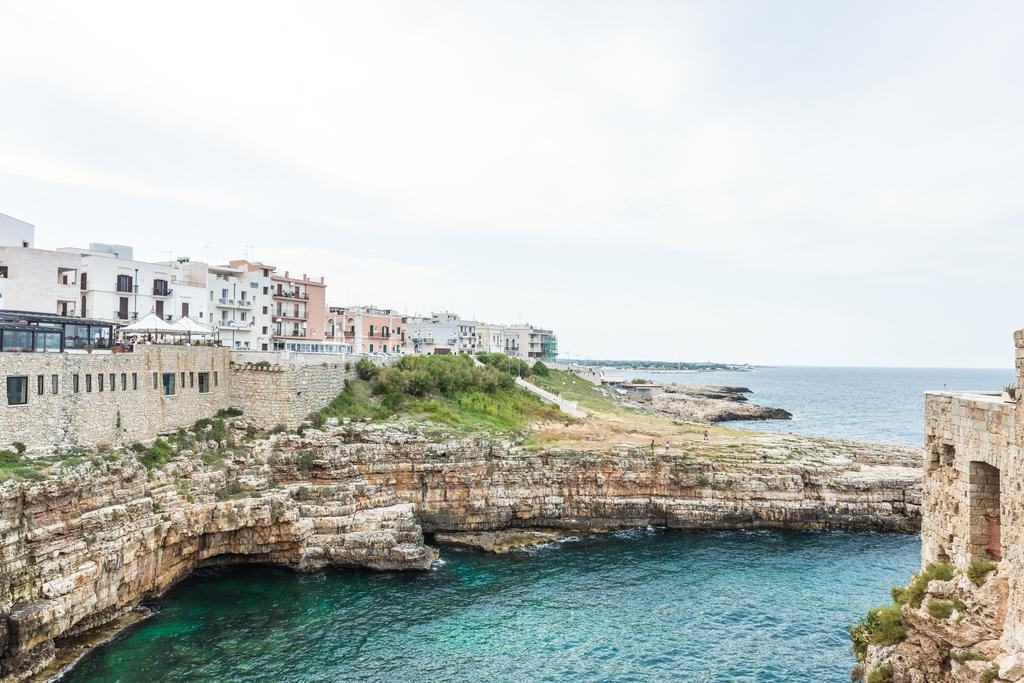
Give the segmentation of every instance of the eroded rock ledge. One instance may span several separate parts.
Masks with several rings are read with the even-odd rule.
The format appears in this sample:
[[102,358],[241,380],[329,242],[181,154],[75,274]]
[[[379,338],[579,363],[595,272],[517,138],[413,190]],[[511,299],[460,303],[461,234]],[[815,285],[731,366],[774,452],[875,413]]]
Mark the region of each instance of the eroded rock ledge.
[[588,531],[650,525],[684,529],[764,528],[914,530],[919,526],[920,476],[911,449],[862,448],[848,442],[788,441],[803,448],[813,443],[814,458],[715,462],[683,453],[618,453],[530,452],[506,443],[433,432],[421,426],[359,424],[253,441],[215,459],[208,453],[184,452],[163,467],[147,471],[131,454],[108,453],[43,482],[2,484],[0,498],[0,680],[27,679],[47,665],[61,641],[118,618],[202,566],[235,563],[274,563],[305,572],[331,566],[388,570],[428,570],[439,552],[424,543],[423,533],[532,529]]

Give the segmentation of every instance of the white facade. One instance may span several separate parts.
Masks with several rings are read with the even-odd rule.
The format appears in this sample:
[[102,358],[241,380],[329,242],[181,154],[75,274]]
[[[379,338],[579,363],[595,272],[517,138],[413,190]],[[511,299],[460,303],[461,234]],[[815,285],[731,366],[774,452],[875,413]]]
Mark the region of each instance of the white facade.
[[446,322],[430,318],[408,317],[403,320],[406,332],[406,348],[413,353],[421,355],[446,354],[459,354],[458,340],[459,336],[458,326],[452,322]]
[[153,311],[165,320],[175,320],[185,314],[202,323],[209,322],[207,285],[205,277],[199,279],[206,268],[205,264],[188,262],[152,263],[133,260],[131,248],[118,245],[90,244],[90,249],[62,248],[60,252],[78,255],[81,259],[79,278],[80,294],[78,316],[124,322],[137,319]]
[[34,226],[31,224],[4,214],[0,213],[0,246],[8,246],[26,248],[34,248]]
[[434,312],[431,319],[435,324],[446,326],[450,325],[455,327],[455,342],[452,346],[451,353],[458,353],[475,354],[477,345],[476,329],[478,322],[462,319],[457,314],[445,312],[438,313]]
[[16,246],[0,246],[0,309],[37,312],[73,316],[79,315],[77,308],[79,297],[78,274],[82,260],[73,254]]
[[273,349],[273,331],[272,268],[258,264],[248,264],[236,267],[228,266],[209,266],[207,284],[211,315],[208,322],[217,329],[222,344],[236,350],[269,351]]
[[478,323],[476,326],[476,351],[484,353],[504,353],[504,326],[490,324]]
[[504,328],[504,346],[506,354],[528,361],[542,360],[553,346],[548,346],[556,340],[553,331],[526,324],[524,325],[509,325]]

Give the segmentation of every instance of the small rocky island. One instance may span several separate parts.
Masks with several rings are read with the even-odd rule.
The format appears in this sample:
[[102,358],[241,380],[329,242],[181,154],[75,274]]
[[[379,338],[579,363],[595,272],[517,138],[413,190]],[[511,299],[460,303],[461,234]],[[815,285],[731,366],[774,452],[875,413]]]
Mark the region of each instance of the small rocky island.
[[627,399],[640,407],[664,418],[702,423],[748,420],[792,419],[792,414],[784,409],[757,405],[748,402],[747,394],[753,393],[750,388],[742,387],[698,385],[674,383],[662,384],[643,382],[632,382],[619,385]]

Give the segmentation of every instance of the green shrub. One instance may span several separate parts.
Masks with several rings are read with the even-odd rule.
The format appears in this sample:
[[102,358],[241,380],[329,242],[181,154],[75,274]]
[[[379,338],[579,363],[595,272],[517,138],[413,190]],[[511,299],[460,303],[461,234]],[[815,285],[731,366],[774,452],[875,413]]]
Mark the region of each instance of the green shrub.
[[221,409],[216,412],[215,417],[220,418],[231,418],[238,417],[243,415],[243,411],[241,409],[233,407],[229,407],[227,408]]
[[550,377],[551,373],[548,367],[541,361],[537,361],[531,368],[533,374],[542,377]]
[[944,620],[950,617],[954,610],[955,606],[953,601],[949,600],[932,598],[927,602],[927,610],[930,616],[936,619]]
[[358,378],[364,381],[370,381],[376,378],[381,371],[381,368],[365,357],[359,360],[356,365],[356,371]]
[[175,455],[174,449],[168,442],[161,438],[157,438],[152,444],[139,454],[139,461],[147,470],[168,463]]
[[893,645],[902,641],[906,636],[906,624],[899,605],[892,605],[884,607],[874,608],[856,625],[849,628],[852,644],[852,648],[859,661],[863,662],[869,645]]
[[892,594],[894,601],[899,604],[909,604],[916,608],[920,608],[927,589],[928,583],[933,580],[949,581],[954,577],[952,566],[942,563],[935,563],[929,565],[914,577],[910,585],[906,588],[894,588]]
[[[476,356],[479,361],[492,368],[510,376],[529,377],[534,371],[526,361],[501,353],[481,353]],[[551,374],[547,367],[542,365],[543,371],[547,372],[547,376]]]
[[223,501],[241,497],[244,495],[245,491],[241,484],[237,480],[233,480],[226,483],[222,488],[218,489],[215,495],[216,500]]
[[994,562],[979,560],[972,562],[966,570],[966,574],[971,581],[977,586],[983,585],[986,581],[989,573],[996,570],[997,566]]
[[998,677],[999,671],[998,665],[994,664],[992,666],[982,672],[979,677],[980,683],[990,683]]
[[13,443],[12,445],[16,452],[20,455],[25,453],[27,446],[22,442],[18,441]]
[[891,683],[892,679],[892,673],[891,668],[887,665],[882,665],[873,670],[869,675],[867,679],[867,683]]

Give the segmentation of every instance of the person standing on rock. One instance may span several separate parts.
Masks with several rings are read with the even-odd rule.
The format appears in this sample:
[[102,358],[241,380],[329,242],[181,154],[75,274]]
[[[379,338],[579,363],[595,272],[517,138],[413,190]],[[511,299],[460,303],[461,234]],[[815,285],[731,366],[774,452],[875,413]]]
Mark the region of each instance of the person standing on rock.
[[709,438],[709,434],[707,428],[705,428],[703,432],[703,439],[707,442]]
[[650,445],[650,449],[652,453],[652,455],[654,451],[656,446],[655,439],[654,441],[653,437]]
[[665,445],[665,451],[668,452],[670,448],[670,444],[669,441],[666,440]]

